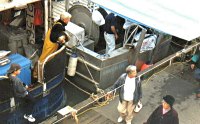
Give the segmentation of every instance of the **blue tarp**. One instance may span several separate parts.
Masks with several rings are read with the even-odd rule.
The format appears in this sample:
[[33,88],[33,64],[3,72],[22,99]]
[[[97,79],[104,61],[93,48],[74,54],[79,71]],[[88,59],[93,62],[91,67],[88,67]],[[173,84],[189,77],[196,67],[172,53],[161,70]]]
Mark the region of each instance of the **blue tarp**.
[[200,9],[198,0],[90,0],[103,8],[104,8],[113,12],[126,19],[128,19],[133,22],[137,22],[139,23],[158,30],[177,37],[190,41],[200,36],[200,13],[199,15]]

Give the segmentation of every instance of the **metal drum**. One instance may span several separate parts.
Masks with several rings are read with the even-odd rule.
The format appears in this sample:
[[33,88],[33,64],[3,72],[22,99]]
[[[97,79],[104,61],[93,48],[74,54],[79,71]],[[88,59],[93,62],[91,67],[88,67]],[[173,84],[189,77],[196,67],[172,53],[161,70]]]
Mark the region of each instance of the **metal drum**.
[[86,37],[95,41],[95,46],[98,42],[99,38],[99,26],[94,23],[93,24],[92,18],[92,14],[90,10],[86,7],[82,5],[76,5],[72,6],[69,10],[69,12],[72,16],[71,21],[72,22],[85,29],[85,33]]

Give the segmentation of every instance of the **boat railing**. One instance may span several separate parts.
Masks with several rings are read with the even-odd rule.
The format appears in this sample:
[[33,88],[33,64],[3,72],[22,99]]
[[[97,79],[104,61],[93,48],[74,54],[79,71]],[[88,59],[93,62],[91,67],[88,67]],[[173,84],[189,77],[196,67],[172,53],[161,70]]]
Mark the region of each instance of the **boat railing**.
[[38,62],[38,82],[42,84],[43,84],[43,91],[46,91],[46,84],[44,75],[44,71],[45,65],[49,62],[50,62],[51,59],[53,59],[64,50],[65,50],[66,46],[64,44],[60,49],[46,57],[44,61],[45,62],[40,63],[42,62]]
[[7,79],[9,77],[5,76],[0,76],[0,80],[3,79]]
[[[134,38],[137,34],[138,33],[138,29],[147,30],[145,28],[140,25],[133,23],[125,29],[124,39],[123,43],[123,47],[125,47],[130,40],[131,40],[130,46],[131,45],[133,45],[134,39]],[[133,29],[135,30],[130,30]]]
[[[186,54],[190,52],[193,52],[193,55],[197,49],[200,45],[200,42],[199,41],[195,43],[189,46],[188,46],[185,48],[171,55],[170,55],[167,57],[156,63],[145,70],[138,73],[139,78],[140,77],[143,76],[152,71],[158,68],[163,65],[168,63],[168,65],[171,65],[173,62],[175,58],[183,56],[183,54]],[[199,40],[198,38],[197,40]]]

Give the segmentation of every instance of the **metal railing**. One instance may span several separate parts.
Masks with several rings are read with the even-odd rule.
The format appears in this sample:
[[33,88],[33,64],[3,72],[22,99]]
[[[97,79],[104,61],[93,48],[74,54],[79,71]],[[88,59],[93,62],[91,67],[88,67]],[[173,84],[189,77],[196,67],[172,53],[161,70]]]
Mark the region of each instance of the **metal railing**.
[[200,42],[198,42],[196,43],[191,45],[186,48],[183,49],[171,55],[170,55],[167,57],[156,63],[145,70],[138,73],[139,78],[140,77],[159,67],[168,62],[169,62],[169,65],[171,65],[174,59],[181,56],[183,54],[185,54],[191,51],[194,51],[194,53],[199,45],[200,47]]
[[39,61],[38,64],[38,82],[42,83],[43,85],[44,83],[44,67],[46,63],[56,55],[60,53],[64,50],[65,50],[66,46],[64,44],[60,49],[51,54],[45,58],[44,62],[40,63]]

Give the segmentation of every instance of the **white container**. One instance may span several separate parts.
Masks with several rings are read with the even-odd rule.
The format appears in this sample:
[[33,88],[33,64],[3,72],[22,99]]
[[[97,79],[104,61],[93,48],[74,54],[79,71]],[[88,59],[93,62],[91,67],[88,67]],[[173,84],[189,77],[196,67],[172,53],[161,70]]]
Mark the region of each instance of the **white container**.
[[[67,44],[69,47],[73,47],[79,44],[78,42],[82,43],[83,45],[85,34],[85,32],[83,28],[71,22],[70,21],[67,25],[66,27],[65,25],[66,32],[69,34],[70,38],[70,39]],[[78,41],[77,39],[78,37]]]

